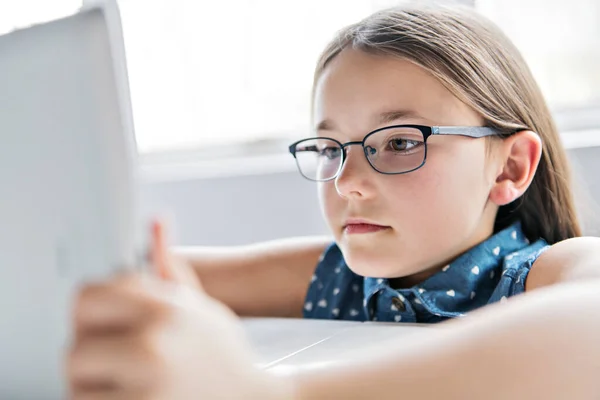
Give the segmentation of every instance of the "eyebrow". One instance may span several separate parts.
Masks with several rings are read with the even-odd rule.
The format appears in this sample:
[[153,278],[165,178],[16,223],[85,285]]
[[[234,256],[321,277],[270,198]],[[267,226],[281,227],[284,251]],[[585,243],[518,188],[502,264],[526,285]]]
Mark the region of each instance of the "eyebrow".
[[382,112],[379,116],[379,123],[382,124],[389,123],[395,121],[399,119],[415,119],[424,120],[424,118],[414,110],[404,109],[396,110]]
[[[377,120],[377,124],[385,124],[401,119],[415,119],[424,120],[424,118],[415,111],[407,109],[397,109],[399,110],[386,111],[379,114]],[[334,129],[334,125],[332,121],[328,119],[325,119],[318,123],[316,127],[316,131],[329,131]]]

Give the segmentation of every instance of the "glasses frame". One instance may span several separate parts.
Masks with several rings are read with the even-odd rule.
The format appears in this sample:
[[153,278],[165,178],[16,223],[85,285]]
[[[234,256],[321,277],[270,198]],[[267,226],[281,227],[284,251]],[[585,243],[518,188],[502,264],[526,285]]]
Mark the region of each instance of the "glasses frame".
[[[300,173],[303,177],[311,181],[318,182],[326,182],[336,179],[339,175],[347,158],[346,147],[353,145],[359,145],[363,148],[363,152],[370,166],[377,172],[386,175],[397,175],[409,173],[419,169],[426,163],[427,155],[427,142],[428,138],[434,135],[451,135],[464,136],[472,138],[480,138],[499,135],[500,131],[494,128],[478,126],[434,126],[414,125],[410,124],[408,125],[395,125],[383,127],[370,132],[364,137],[362,141],[352,141],[344,143],[332,138],[326,137],[314,137],[302,139],[293,143],[289,147],[289,151],[296,161],[297,166]],[[383,172],[377,169],[369,159],[365,145],[366,140],[371,136],[381,131],[397,128],[409,128],[418,129],[423,134],[425,150],[423,160],[420,165],[410,170],[401,172]],[[296,155],[297,151],[297,145],[305,141],[316,139],[325,139],[330,140],[338,144],[342,150],[342,159],[339,167],[333,177],[326,179],[313,179],[308,177],[303,173]]]

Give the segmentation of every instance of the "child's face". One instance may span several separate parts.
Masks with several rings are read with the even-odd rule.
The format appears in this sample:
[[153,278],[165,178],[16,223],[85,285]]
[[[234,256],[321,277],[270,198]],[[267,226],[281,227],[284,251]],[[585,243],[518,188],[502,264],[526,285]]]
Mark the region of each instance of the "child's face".
[[[487,151],[486,140],[454,136],[433,136],[428,139],[427,161],[421,169],[402,175],[383,175],[371,168],[360,146],[348,146],[347,158],[340,174],[334,181],[319,183],[319,196],[324,214],[349,267],[362,276],[394,278],[407,277],[406,284],[422,280],[463,252],[485,239],[492,233],[497,206],[487,199],[498,172],[498,164],[489,161],[494,156]],[[370,131],[389,125],[400,124],[479,126],[483,122],[479,115],[455,97],[436,79],[421,68],[408,61],[395,58],[371,55],[355,50],[345,50],[330,63],[317,83],[314,102],[314,126],[327,119],[329,128],[315,133],[319,136],[332,137],[342,142],[359,141]],[[356,229],[346,229],[347,219],[363,219],[386,228],[370,233],[353,233]],[[380,122],[380,113],[400,110],[408,111],[417,115]]]

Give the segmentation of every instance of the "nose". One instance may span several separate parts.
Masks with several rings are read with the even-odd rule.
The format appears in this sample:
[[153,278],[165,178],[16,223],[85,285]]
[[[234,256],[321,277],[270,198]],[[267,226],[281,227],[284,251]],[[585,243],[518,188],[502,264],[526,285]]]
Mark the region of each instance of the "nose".
[[337,192],[340,197],[348,199],[352,198],[357,199],[364,199],[372,197],[375,193],[372,181],[375,172],[369,163],[364,153],[362,145],[353,143],[345,145],[346,151],[345,158],[341,169],[335,180],[335,187]]

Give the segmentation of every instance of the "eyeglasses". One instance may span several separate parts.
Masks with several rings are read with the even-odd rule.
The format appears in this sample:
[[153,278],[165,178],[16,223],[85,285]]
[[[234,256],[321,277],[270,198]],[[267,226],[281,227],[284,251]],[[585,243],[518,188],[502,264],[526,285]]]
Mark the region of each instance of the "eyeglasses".
[[427,155],[427,139],[433,135],[457,135],[475,138],[498,135],[499,131],[491,127],[448,126],[395,125],[375,130],[367,134],[362,141],[355,141],[342,143],[332,138],[324,137],[307,138],[296,142],[289,146],[289,150],[295,159],[301,175],[310,180],[320,182],[332,180],[338,176],[347,157],[346,148],[352,145],[362,145],[366,158],[373,169],[379,173],[391,175],[409,173],[422,167],[425,163]]

